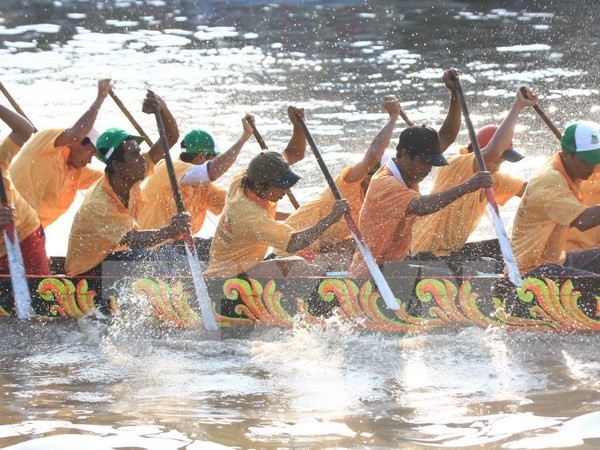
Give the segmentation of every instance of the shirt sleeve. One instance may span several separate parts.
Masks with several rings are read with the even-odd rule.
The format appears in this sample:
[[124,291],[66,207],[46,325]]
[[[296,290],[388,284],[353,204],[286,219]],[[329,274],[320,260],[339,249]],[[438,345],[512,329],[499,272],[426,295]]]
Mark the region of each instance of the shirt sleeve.
[[208,168],[209,162],[207,161],[206,163],[193,167],[186,171],[180,181],[181,185],[186,185],[207,184],[211,182],[210,178],[208,174]]
[[499,205],[503,205],[522,190],[524,183],[524,181],[518,178],[513,177],[505,173],[498,173],[495,178],[493,187],[497,202]]

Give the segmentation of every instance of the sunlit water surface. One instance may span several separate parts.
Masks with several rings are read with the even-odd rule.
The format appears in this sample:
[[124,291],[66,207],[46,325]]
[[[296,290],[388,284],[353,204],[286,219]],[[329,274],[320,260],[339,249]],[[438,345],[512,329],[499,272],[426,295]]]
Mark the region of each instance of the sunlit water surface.
[[[313,329],[298,321],[293,330],[261,330],[244,340],[207,340],[200,331],[163,330],[130,315],[105,322],[90,320],[29,324],[4,321],[0,352],[0,446],[17,449],[96,449],[119,448],[169,449],[252,448],[414,448],[423,446],[508,448],[597,447],[600,443],[600,341],[595,335],[525,334],[476,329],[435,335],[391,336],[354,334],[333,318],[328,328]],[[474,126],[502,120],[520,84],[528,84],[540,93],[542,107],[561,129],[572,119],[598,119],[597,45],[594,2],[404,2],[390,1],[358,2],[164,1],[44,2],[25,10],[18,1],[2,0],[0,19],[0,65],[3,83],[38,128],[72,125],[94,99],[97,79],[112,76],[116,92],[153,139],[158,138],[153,118],[139,111],[147,87],[164,96],[184,132],[196,126],[214,132],[224,150],[241,135],[241,117],[248,111],[257,115],[257,125],[271,150],[283,149],[292,129],[284,112],[289,104],[305,107],[308,125],[334,174],[359,157],[386,118],[378,105],[385,94],[395,93],[412,121],[440,127],[450,97],[440,81],[443,67],[460,68]],[[529,158],[503,169],[526,178],[558,147],[555,139],[533,111],[523,112],[514,142]],[[325,186],[312,156],[297,165],[303,177],[294,193],[304,203]],[[47,229],[50,254],[63,255],[74,209]],[[134,131],[109,98],[98,117],[98,130],[114,125]],[[234,168],[219,181],[224,185],[260,148],[252,141],[242,152]],[[518,202],[512,201],[501,211],[508,229]],[[492,237],[493,230],[485,218],[475,238]],[[468,140],[464,126],[451,154]],[[431,177],[423,183],[423,192],[430,187]]]

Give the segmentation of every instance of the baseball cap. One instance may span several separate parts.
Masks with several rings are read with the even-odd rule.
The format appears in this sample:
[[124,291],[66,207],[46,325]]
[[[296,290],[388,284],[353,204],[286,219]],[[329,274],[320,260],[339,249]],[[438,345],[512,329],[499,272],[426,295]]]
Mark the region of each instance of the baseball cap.
[[439,166],[448,165],[448,162],[442,154],[438,132],[432,128],[424,125],[422,126],[412,126],[405,129],[401,132],[398,145],[396,150],[406,149],[414,154],[418,154],[424,161],[433,166]]
[[301,177],[296,173],[290,169],[288,164],[280,153],[271,151],[265,151],[253,157],[248,166],[247,177],[252,181],[266,184],[283,189],[289,189],[299,181]]
[[125,141],[129,139],[134,139],[139,144],[145,139],[140,136],[132,135],[121,129],[117,128],[110,128],[103,132],[96,142],[96,152],[98,159],[107,164],[115,149]]
[[[500,126],[495,125],[487,125],[478,130],[476,137],[480,148],[486,147]],[[503,159],[510,162],[517,162],[524,158],[524,155],[512,147],[504,151],[502,155]],[[472,150],[471,143],[468,148],[470,153]]]
[[600,126],[593,122],[588,122],[583,121],[576,122],[568,126],[565,131],[562,138],[561,143],[563,149],[568,152],[575,153],[583,160],[589,163],[596,164],[600,164]]
[[215,156],[219,155],[218,148],[216,141],[211,133],[198,129],[194,129],[185,135],[185,136],[181,142],[181,146],[185,151],[186,153],[193,154],[198,154],[202,153],[211,156]]

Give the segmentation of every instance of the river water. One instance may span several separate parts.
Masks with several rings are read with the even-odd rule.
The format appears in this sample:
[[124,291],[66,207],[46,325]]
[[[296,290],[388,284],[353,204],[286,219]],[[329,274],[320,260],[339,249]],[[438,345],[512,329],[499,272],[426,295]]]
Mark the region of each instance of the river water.
[[[127,316],[107,322],[87,320],[30,324],[4,320],[0,345],[0,447],[19,449],[61,449],[374,448],[467,447],[498,448],[598,447],[600,443],[600,339],[594,334],[522,333],[472,328],[433,335],[357,335],[332,318],[329,327],[315,329],[299,321],[292,330],[258,330],[247,339],[207,340],[200,331],[164,330]],[[241,119],[245,112],[255,112],[258,128],[271,149],[283,149],[292,129],[284,111],[289,104],[305,107],[308,125],[333,173],[359,157],[386,118],[378,105],[385,94],[395,93],[412,121],[440,127],[450,97],[440,81],[443,68],[458,67],[475,127],[502,120],[520,84],[529,84],[542,96],[541,106],[562,130],[571,119],[599,119],[597,5],[590,1],[302,1],[294,2],[182,0],[26,1],[0,0],[0,79],[38,128],[72,125],[94,99],[97,79],[112,76],[117,94],[152,138],[158,138],[153,118],[139,111],[147,87],[165,97],[184,133],[194,126],[212,131],[225,149],[241,135]],[[529,157],[504,169],[526,178],[558,147],[557,141],[533,111],[523,112],[514,142]],[[325,185],[311,155],[297,166],[303,177],[294,194],[304,203]],[[74,209],[48,229],[50,254],[63,255]],[[105,100],[96,127],[118,126],[133,130],[110,99]],[[252,141],[242,152],[234,168],[219,181],[224,184],[261,149]],[[509,230],[517,203],[511,200],[501,212]],[[476,237],[490,237],[493,229],[484,218]],[[464,125],[457,144],[449,152],[468,140]]]

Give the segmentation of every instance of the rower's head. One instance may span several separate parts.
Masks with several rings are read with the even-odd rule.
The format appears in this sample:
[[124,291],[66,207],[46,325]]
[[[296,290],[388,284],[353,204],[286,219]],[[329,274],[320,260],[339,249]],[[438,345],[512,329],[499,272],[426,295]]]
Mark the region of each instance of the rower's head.
[[98,132],[94,129],[92,129],[85,138],[78,142],[67,146],[70,150],[66,162],[68,166],[75,169],[79,169],[84,167],[92,161],[92,157],[96,155],[96,150],[95,143],[98,137]]
[[600,164],[600,125],[596,123],[583,121],[573,123],[567,127],[561,140],[562,154],[562,160],[566,171],[571,177],[583,180],[589,179],[594,172],[597,164]]
[[249,188],[258,196],[263,199],[274,202],[278,201],[285,195],[285,191],[293,186],[299,181],[301,177],[291,169],[288,163],[279,152],[265,151],[255,156],[249,163],[246,176],[244,179],[244,185]]
[[132,135],[121,129],[115,128],[110,128],[103,133],[98,139],[96,145],[96,154],[99,159],[106,164],[105,172],[110,175],[117,173],[121,176],[137,181],[143,180],[145,175],[145,160],[141,153],[139,145],[144,139],[140,136]]
[[449,164],[442,153],[438,132],[432,128],[424,125],[422,126],[411,126],[402,131],[396,150],[396,161],[402,168],[402,174],[405,178],[405,182],[409,184],[422,181],[430,172],[433,166],[441,166]]
[[214,159],[219,154],[217,142],[212,134],[203,130],[195,129],[186,134],[181,143],[182,152],[180,154],[180,159],[185,162],[191,163],[196,165],[200,165],[207,161]]
[[[478,130],[476,136],[479,147],[482,151],[487,146],[498,129],[500,127],[496,125],[487,125]],[[498,171],[501,163],[505,161],[512,162],[517,162],[523,159],[524,155],[514,148],[511,140],[510,146],[502,154],[502,158],[496,166],[492,167],[487,167],[487,170],[493,173]],[[466,146],[468,152],[473,152],[473,147],[471,142]]]

